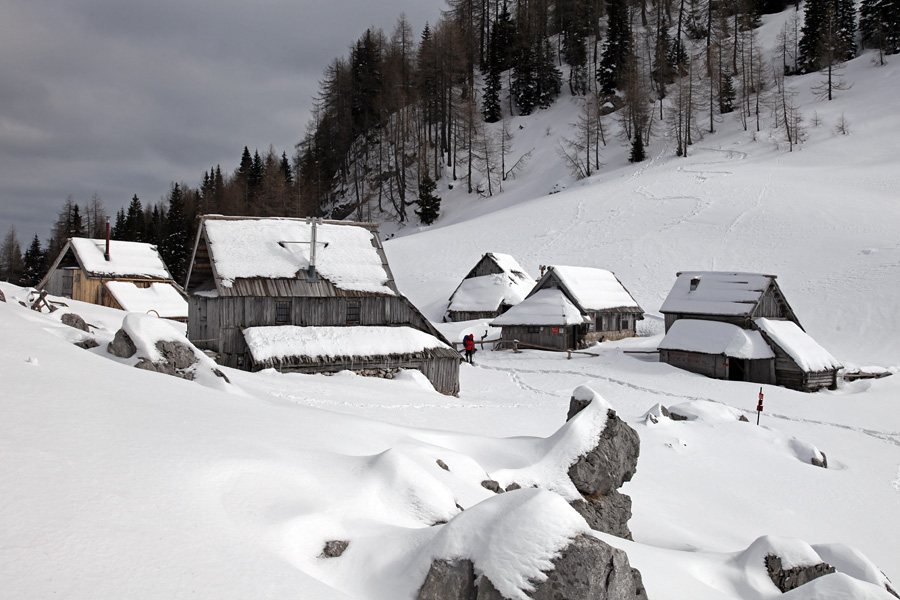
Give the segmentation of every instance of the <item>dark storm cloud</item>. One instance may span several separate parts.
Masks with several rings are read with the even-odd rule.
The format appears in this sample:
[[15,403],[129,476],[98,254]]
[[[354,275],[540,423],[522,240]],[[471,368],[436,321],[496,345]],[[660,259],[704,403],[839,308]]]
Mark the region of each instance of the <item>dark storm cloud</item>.
[[443,0],[371,2],[355,0],[301,1],[158,0],[151,2],[120,0],[0,0],[0,236],[15,222],[23,246],[37,232],[44,241],[58,209],[70,193],[81,204],[98,192],[111,215],[136,193],[146,204],[160,200],[173,180],[196,185],[205,170],[218,164],[228,172],[236,166],[244,146],[264,152],[271,144],[277,152],[290,153],[306,127],[309,107],[327,62],[346,53],[348,48],[370,25],[390,31],[402,11],[417,31],[438,16]]

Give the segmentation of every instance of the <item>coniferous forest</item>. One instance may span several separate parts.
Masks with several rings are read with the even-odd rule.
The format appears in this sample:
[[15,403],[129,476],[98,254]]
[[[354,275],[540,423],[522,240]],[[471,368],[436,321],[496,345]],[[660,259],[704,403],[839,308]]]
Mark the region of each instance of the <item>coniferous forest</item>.
[[[776,0],[449,0],[441,18],[416,32],[402,14],[390,32],[369,28],[324,70],[309,121],[291,156],[270,148],[262,154],[244,147],[236,167],[229,172],[218,165],[201,174],[198,184],[173,183],[162,200],[154,203],[135,198],[110,218],[113,238],[157,244],[176,281],[184,281],[199,215],[289,216],[431,224],[440,214],[439,182],[454,182],[471,194],[493,195],[527,158],[510,153],[512,134],[504,119],[549,108],[562,93],[585,98],[574,138],[560,150],[576,177],[588,177],[600,167],[599,154],[612,121],[631,148],[630,161],[641,162],[656,138],[667,135],[679,156],[687,156],[693,140],[714,130],[725,114],[736,113],[746,131],[771,126],[782,131],[791,148],[803,140],[803,123],[784,78],[800,73],[822,72],[815,94],[828,101],[845,87],[840,66],[863,48],[877,49],[879,58],[900,52],[900,0],[861,0],[857,9],[852,0],[806,0],[803,4]],[[70,236],[104,237],[107,216],[102,200],[97,195],[79,206],[71,196],[63,202],[44,245],[37,237],[23,245],[12,226],[0,246],[0,279],[35,286]],[[755,32],[763,14],[794,10],[778,37],[777,48],[763,48]],[[777,66],[763,57],[776,53]]]

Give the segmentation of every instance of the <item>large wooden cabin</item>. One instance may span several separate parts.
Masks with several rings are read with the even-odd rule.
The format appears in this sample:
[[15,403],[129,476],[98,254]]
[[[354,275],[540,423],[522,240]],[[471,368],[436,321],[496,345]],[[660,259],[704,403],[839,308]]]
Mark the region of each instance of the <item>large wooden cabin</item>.
[[796,390],[809,392],[824,388],[834,389],[837,384],[837,372],[843,366],[804,331],[773,275],[731,272],[684,272],[677,274],[677,279],[661,308],[664,315],[667,334],[659,346],[661,361],[686,370],[715,378],[764,384],[780,385]]
[[[247,370],[271,368],[287,371],[327,373],[347,368],[362,373],[409,368],[421,370],[440,393],[455,394],[459,391],[458,371],[461,356],[420,312],[397,288],[375,225],[335,221],[317,222],[298,219],[206,216],[201,219],[186,287],[189,304],[188,338],[198,347],[213,352],[221,364]],[[398,339],[415,339],[415,343],[397,344]],[[335,346],[332,341],[339,338],[342,344]]]

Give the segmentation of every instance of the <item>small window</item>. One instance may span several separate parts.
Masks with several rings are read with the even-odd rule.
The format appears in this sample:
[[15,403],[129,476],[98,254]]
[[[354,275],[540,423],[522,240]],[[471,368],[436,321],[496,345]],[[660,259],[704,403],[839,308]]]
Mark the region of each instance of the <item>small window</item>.
[[542,329],[540,326],[528,326],[527,329],[527,333],[533,334],[537,334],[541,333]]
[[276,301],[276,324],[287,324],[291,323],[291,301]]
[[627,330],[630,328],[629,325],[629,319],[626,317],[622,317],[621,326],[621,330]]
[[346,320],[348,324],[360,324],[360,301],[348,301],[347,306],[347,316]]

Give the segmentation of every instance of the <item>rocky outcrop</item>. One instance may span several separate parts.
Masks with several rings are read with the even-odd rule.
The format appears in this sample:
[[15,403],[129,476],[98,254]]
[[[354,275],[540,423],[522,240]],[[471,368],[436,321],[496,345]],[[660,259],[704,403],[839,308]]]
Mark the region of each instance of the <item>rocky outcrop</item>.
[[627,524],[632,515],[630,497],[614,490],[608,494],[593,496],[588,499],[572,502],[571,506],[584,518],[592,529],[627,539],[633,539]]
[[475,600],[477,591],[475,584],[475,577],[474,566],[471,560],[463,559],[453,561],[440,559],[433,562],[417,597],[418,600]]
[[[635,473],[640,450],[640,440],[636,431],[621,420],[613,409],[608,409],[607,424],[595,447],[569,468],[568,474],[583,499],[571,504],[588,522],[593,529],[628,539],[632,539],[627,523],[631,516],[631,499],[617,491],[625,482],[630,481]],[[586,407],[590,400],[579,399],[573,396],[571,400],[567,420],[573,417]]]
[[[547,579],[542,582],[534,582],[534,590],[525,594],[534,600],[576,599],[581,600],[639,600],[647,598],[640,573],[630,566],[626,553],[590,536],[578,536],[553,560],[553,569],[547,573]],[[425,582],[417,595],[418,600],[506,600],[486,575],[475,585],[474,564],[466,559],[454,561],[439,560],[433,561]]]
[[811,458],[811,464],[823,468],[828,468],[828,464],[827,457],[824,452],[819,451],[820,456],[821,454],[821,459],[815,456]]
[[142,357],[136,366],[137,368],[166,374],[193,381],[194,372],[191,368],[199,361],[191,347],[179,342],[159,340],[155,345],[162,357],[162,360],[152,361]]
[[809,566],[784,569],[782,565],[782,559],[776,555],[770,554],[765,557],[765,563],[768,575],[779,590],[784,593],[807,583],[824,575],[830,574],[835,572],[835,568],[824,562]]
[[123,329],[119,329],[116,333],[113,340],[107,345],[107,352],[119,358],[129,358],[133,356],[137,350],[135,345],[130,336]]
[[6,302],[6,299],[4,294],[2,290],[0,290],[0,302]]
[[74,313],[67,313],[62,315],[61,322],[66,325],[89,333],[89,327],[82,317]]

